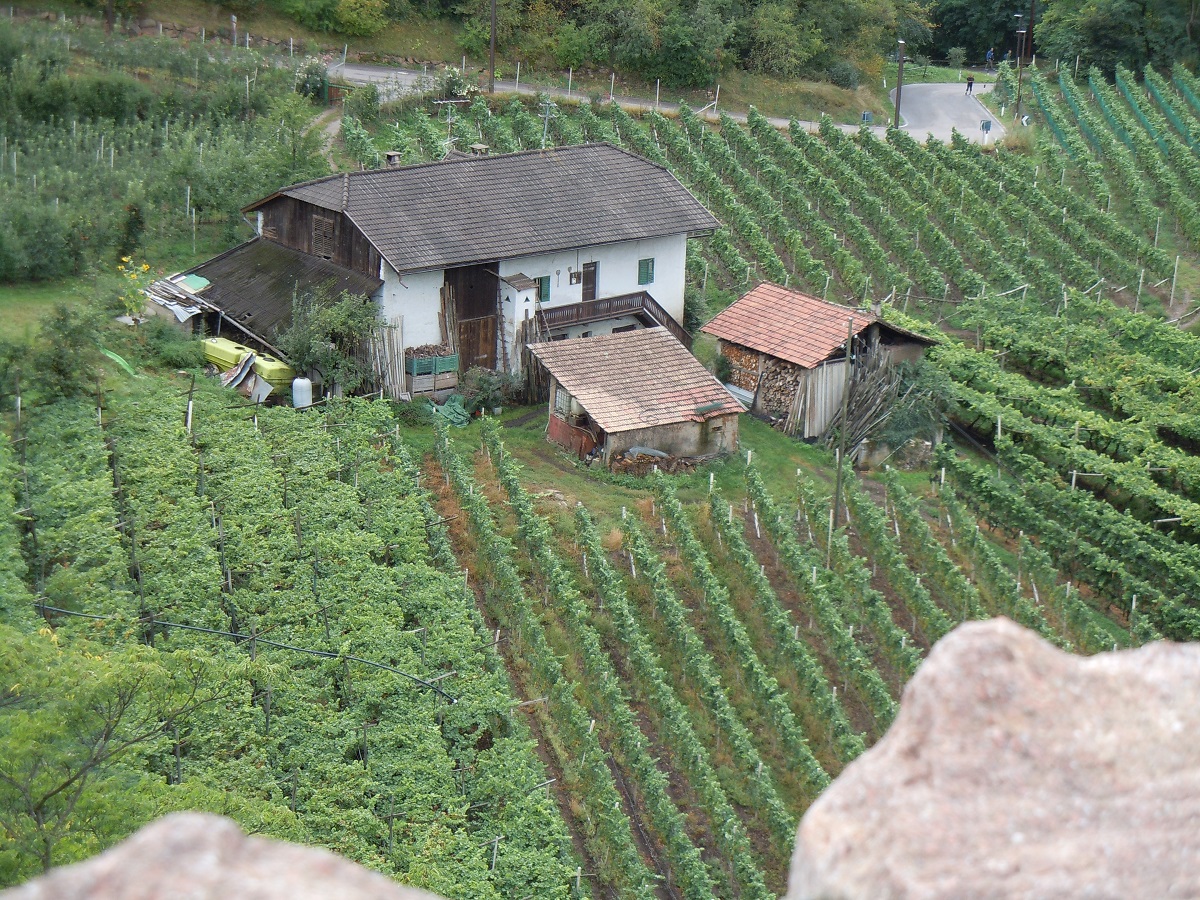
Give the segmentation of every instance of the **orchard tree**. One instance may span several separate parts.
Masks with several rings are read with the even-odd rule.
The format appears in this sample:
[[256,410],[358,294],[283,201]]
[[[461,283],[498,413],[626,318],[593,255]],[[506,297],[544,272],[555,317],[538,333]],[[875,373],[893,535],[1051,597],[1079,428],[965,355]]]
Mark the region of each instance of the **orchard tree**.
[[59,864],[85,858],[126,835],[152,815],[153,784],[135,762],[202,708],[222,701],[241,690],[244,680],[232,670],[222,670],[207,654],[183,650],[165,653],[137,643],[114,651],[60,640],[50,627],[31,635],[0,625],[0,640],[7,649],[0,657],[0,826],[6,839],[0,854],[0,883],[13,883]]

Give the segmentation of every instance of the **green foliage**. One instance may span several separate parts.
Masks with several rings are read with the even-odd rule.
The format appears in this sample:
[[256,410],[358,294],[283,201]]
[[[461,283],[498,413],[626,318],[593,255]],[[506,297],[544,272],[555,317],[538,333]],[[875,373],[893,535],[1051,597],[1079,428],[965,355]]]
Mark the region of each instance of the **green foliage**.
[[85,394],[94,387],[94,379],[100,356],[98,344],[99,319],[95,313],[73,306],[59,303],[42,322],[31,358],[31,367],[36,376],[34,387],[38,394],[48,399],[66,398]]
[[949,65],[953,68],[962,68],[966,59],[967,53],[966,49],[962,47],[952,47],[947,52],[947,57]]
[[[192,238],[191,202],[198,226],[222,225],[233,242],[244,224],[239,210],[270,185],[288,183],[328,172],[320,151],[320,134],[306,131],[314,111],[292,92],[293,74],[283,67],[260,67],[261,59],[249,51],[185,45],[148,37],[134,42],[116,36],[108,40],[88,29],[71,34],[72,50],[89,74],[68,77],[48,51],[43,64],[34,65],[47,32],[38,24],[10,27],[24,53],[8,76],[0,75],[0,124],[5,150],[0,166],[0,280],[11,282],[72,276],[147,244]],[[50,45],[65,47],[57,38]]]
[[4,702],[0,706],[0,821],[7,838],[0,856],[0,883],[11,884],[56,865],[76,861],[98,852],[153,815],[152,797],[161,789],[136,766],[173,729],[185,726],[202,708],[228,698],[239,687],[206,654],[182,651],[166,654],[135,644],[114,652],[80,642],[61,643],[48,628],[33,637],[0,624],[0,637],[7,649],[0,663],[0,681],[4,686]]
[[358,36],[371,36],[378,33],[387,25],[388,0],[338,0],[334,13],[335,28],[341,33]]
[[203,344],[193,336],[186,335],[172,322],[155,315],[143,322],[137,329],[138,335],[151,364],[165,369],[178,370],[198,369],[204,365]]
[[297,371],[316,373],[327,387],[338,385],[349,394],[359,388],[370,375],[370,370],[363,360],[364,348],[376,325],[377,307],[370,299],[344,293],[335,299],[315,291],[299,297],[294,301],[291,324],[278,338],[278,345]]
[[300,95],[309,99],[319,99],[323,97],[328,83],[327,66],[321,58],[309,56],[303,61],[296,70],[295,83],[295,89]]
[[811,61],[824,48],[821,36],[810,24],[798,21],[798,11],[794,5],[778,2],[764,2],[755,9],[750,19],[751,45],[749,63],[754,70],[784,78],[794,78],[805,72]]
[[513,401],[522,387],[522,381],[517,375],[474,367],[466,372],[459,384],[459,392],[463,397],[465,404],[469,412],[490,411]]
[[347,93],[344,102],[344,111],[345,115],[353,118],[366,125],[372,125],[378,121],[380,109],[380,101],[378,87],[372,83],[353,88]]
[[849,61],[841,60],[831,65],[827,71],[830,82],[839,87],[849,90],[854,90],[858,88],[861,76],[858,67]]

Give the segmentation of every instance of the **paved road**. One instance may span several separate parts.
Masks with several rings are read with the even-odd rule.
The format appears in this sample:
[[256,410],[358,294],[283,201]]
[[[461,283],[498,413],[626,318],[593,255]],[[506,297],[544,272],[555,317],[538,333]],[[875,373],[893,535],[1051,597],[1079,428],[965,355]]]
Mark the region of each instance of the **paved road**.
[[[914,84],[903,87],[901,102],[902,127],[919,140],[924,140],[929,134],[939,141],[948,142],[954,129],[975,142],[982,142],[985,136],[981,129],[981,121],[991,121],[991,131],[986,137],[988,142],[1003,139],[1006,131],[994,114],[973,96],[965,94],[965,84],[944,83],[940,84]],[[979,94],[991,90],[992,84],[977,85],[975,89]],[[894,105],[895,89],[889,94]]]
[[[995,118],[978,100],[965,95],[965,86],[954,84],[911,84],[904,87],[901,113],[904,125],[916,138],[923,139],[929,134],[942,141],[950,141],[952,128],[956,128],[970,139],[979,142],[984,137],[980,130],[980,121]],[[389,100],[431,89],[437,74],[436,70],[420,71],[352,63],[334,63],[329,70],[331,75],[336,75],[353,84],[376,83],[383,98]],[[585,99],[584,94],[560,88],[523,84],[517,85],[514,80],[498,79],[495,86],[499,92],[529,95],[544,93],[565,99]],[[678,104],[668,102],[655,103],[652,99],[620,95],[613,98],[629,111],[656,109],[666,112],[678,111]],[[994,120],[988,141],[1004,138],[1004,128]],[[786,127],[790,121],[785,118],[770,118],[777,127]],[[745,113],[726,111],[736,121],[745,122]],[[858,125],[839,125],[844,131],[852,132],[858,130]],[[882,137],[886,128],[875,125],[872,129]],[[991,85],[977,85],[976,90],[983,92],[990,89]],[[815,129],[818,123],[802,121],[802,125]],[[709,110],[704,113],[715,119],[717,114]]]

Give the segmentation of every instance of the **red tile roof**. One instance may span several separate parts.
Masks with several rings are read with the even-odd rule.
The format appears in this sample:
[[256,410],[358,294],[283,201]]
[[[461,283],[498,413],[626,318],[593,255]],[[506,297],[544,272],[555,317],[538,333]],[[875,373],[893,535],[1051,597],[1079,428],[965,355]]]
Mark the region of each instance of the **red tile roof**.
[[614,334],[533,344],[530,349],[566,391],[574,397],[605,432],[612,433],[683,422],[701,422],[713,417],[742,412],[742,407],[717,380],[665,328],[658,327]]
[[846,340],[848,319],[853,318],[855,335],[879,320],[872,314],[823,301],[812,296],[771,283],[761,283],[702,327],[702,331],[722,339],[807,368],[812,368],[843,347]]

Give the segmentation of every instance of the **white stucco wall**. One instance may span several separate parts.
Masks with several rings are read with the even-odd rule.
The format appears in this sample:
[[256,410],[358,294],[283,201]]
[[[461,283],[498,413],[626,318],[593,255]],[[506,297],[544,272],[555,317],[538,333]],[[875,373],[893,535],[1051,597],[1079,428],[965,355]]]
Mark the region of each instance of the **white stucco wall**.
[[380,277],[383,281],[380,315],[386,319],[404,316],[404,342],[407,347],[441,343],[441,333],[438,317],[440,309],[440,293],[444,280],[444,272],[440,270],[406,274],[401,278],[386,260],[381,265]]
[[[623,295],[645,290],[676,320],[682,322],[684,301],[686,250],[686,235],[676,235],[667,237],[584,248],[551,254],[505,260],[501,262],[499,272],[502,277],[518,273],[534,278],[551,275],[550,299],[546,307],[578,303],[582,301],[582,283],[570,285],[570,271],[581,271],[584,263],[597,262],[597,298]],[[654,283],[638,285],[638,261],[644,258],[655,258]]]
[[[570,272],[582,270],[584,263],[597,262],[597,298],[604,298],[645,291],[679,322],[683,319],[686,251],[686,235],[674,236],[600,246],[500,261],[498,270],[501,277],[520,273],[532,278],[549,275],[551,279],[549,307],[582,302],[582,283],[570,285]],[[435,270],[398,275],[385,260],[381,265],[381,315],[387,318],[404,315],[404,342],[408,346],[441,342],[438,316],[444,270]],[[534,311],[534,291],[517,292],[501,280],[500,295],[504,320],[504,338],[497,337],[506,341],[511,365],[519,324]],[[649,256],[655,260],[654,282],[644,285],[638,285],[638,261]],[[607,333],[612,327],[633,323],[630,319],[612,323],[597,324],[571,329],[572,337],[589,330],[595,333]],[[497,359],[503,358],[499,345]]]

